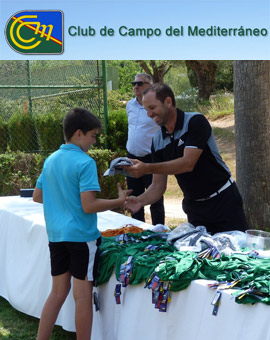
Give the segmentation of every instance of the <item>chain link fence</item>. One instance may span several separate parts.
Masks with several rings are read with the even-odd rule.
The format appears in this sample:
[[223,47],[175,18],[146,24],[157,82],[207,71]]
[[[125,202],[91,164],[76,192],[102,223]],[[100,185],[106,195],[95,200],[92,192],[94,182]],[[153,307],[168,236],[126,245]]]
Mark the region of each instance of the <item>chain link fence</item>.
[[[63,143],[62,120],[67,111],[74,107],[82,107],[89,110],[101,119],[103,123],[103,143],[106,147],[107,115],[107,82],[105,61],[86,60],[80,61],[57,61],[38,60],[34,61],[0,61],[0,153],[8,151],[41,152],[55,151]],[[110,84],[116,86],[117,80],[117,74],[110,69]]]

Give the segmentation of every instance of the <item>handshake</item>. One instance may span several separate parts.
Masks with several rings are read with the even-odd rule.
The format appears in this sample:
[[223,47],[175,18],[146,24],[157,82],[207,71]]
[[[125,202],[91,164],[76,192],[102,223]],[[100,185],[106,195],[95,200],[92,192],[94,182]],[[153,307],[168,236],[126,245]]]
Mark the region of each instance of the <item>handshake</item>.
[[137,212],[142,207],[142,203],[140,201],[138,197],[133,196],[129,196],[132,192],[134,190],[123,190],[120,183],[117,183],[118,194],[118,198],[122,204],[121,204],[124,208],[124,209],[133,214]]
[[[137,160],[130,159],[126,157],[120,157],[113,160],[110,164],[110,168],[105,171],[104,176],[112,176],[118,174],[122,174],[128,176],[137,177],[141,176],[138,170],[139,164],[145,164]],[[119,182],[118,184],[117,182],[118,194],[119,199],[124,202],[122,202],[124,209],[133,214],[137,212],[142,207],[142,203],[140,203],[139,198],[133,196],[129,196],[132,192],[132,190],[123,190]]]

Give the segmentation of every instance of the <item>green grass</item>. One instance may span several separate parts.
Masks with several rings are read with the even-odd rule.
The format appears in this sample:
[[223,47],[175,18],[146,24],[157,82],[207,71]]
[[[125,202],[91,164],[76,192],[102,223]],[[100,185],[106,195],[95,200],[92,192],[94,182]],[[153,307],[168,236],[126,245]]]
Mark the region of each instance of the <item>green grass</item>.
[[228,93],[218,93],[215,95],[211,96],[209,102],[206,102],[198,105],[199,112],[201,112],[206,115],[208,119],[213,120],[215,120],[234,113],[234,98],[232,94]]
[[[0,340],[35,340],[37,332],[38,327],[39,319],[29,316],[14,309],[4,298],[0,297]],[[54,330],[50,339],[55,340],[75,340],[76,336],[75,333],[68,332],[64,331],[61,327],[55,326]]]
[[215,120],[224,116],[234,114],[234,97],[232,93],[227,93],[221,92],[214,94],[216,95],[211,95],[209,100],[201,100],[200,102],[196,96],[194,91],[190,91],[187,95],[182,98],[176,98],[176,106],[186,112],[199,112],[203,114],[210,120]]
[[234,142],[235,140],[235,134],[231,131],[225,128],[215,127],[213,127],[213,133],[216,139],[220,139],[225,140],[228,142]]
[[168,223],[168,227],[172,230],[173,230],[181,224],[186,223],[188,223],[186,219],[171,219],[169,225]]
[[179,187],[176,179],[174,175],[169,175],[168,178],[167,184],[167,188],[165,194],[164,193],[165,198],[172,199],[179,199],[183,197],[183,194]]
[[213,121],[217,120],[218,119],[226,116],[231,115],[235,112],[234,111],[233,109],[227,109],[229,110],[221,111],[215,111],[211,112],[213,111],[208,112],[208,114],[206,114],[207,118]]

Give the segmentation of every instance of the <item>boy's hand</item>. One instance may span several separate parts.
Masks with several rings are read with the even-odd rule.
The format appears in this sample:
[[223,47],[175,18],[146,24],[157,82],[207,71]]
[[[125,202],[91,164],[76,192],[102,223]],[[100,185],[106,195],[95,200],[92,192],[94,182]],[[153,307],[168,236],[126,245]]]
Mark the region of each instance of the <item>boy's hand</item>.
[[118,195],[119,198],[122,202],[123,205],[127,197],[133,190],[123,190],[120,183],[117,183]]

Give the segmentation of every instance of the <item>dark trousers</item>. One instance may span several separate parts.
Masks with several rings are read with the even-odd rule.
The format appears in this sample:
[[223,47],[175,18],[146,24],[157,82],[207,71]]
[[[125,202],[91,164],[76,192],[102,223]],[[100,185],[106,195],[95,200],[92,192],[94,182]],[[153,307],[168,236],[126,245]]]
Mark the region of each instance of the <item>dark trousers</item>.
[[206,227],[208,232],[212,234],[219,232],[225,232],[235,230],[245,231],[248,227],[243,208],[243,201],[235,182],[225,190],[216,196],[208,200],[202,201],[195,201],[184,198],[182,204],[184,212],[187,213],[188,221],[195,226],[201,225]]
[[[130,195],[138,196],[145,192],[146,189],[151,185],[152,181],[152,176],[150,173],[139,178],[136,178],[127,176],[127,183],[128,189],[132,189],[133,191]],[[152,222],[153,225],[160,224],[164,225],[165,221],[164,199],[163,196],[157,202],[153,203],[150,207]],[[145,163],[152,163],[151,155],[147,155],[143,157],[138,157],[129,153],[128,152],[127,157],[139,160]],[[142,207],[139,211],[132,215],[132,217],[138,220],[145,222],[144,207]]]

